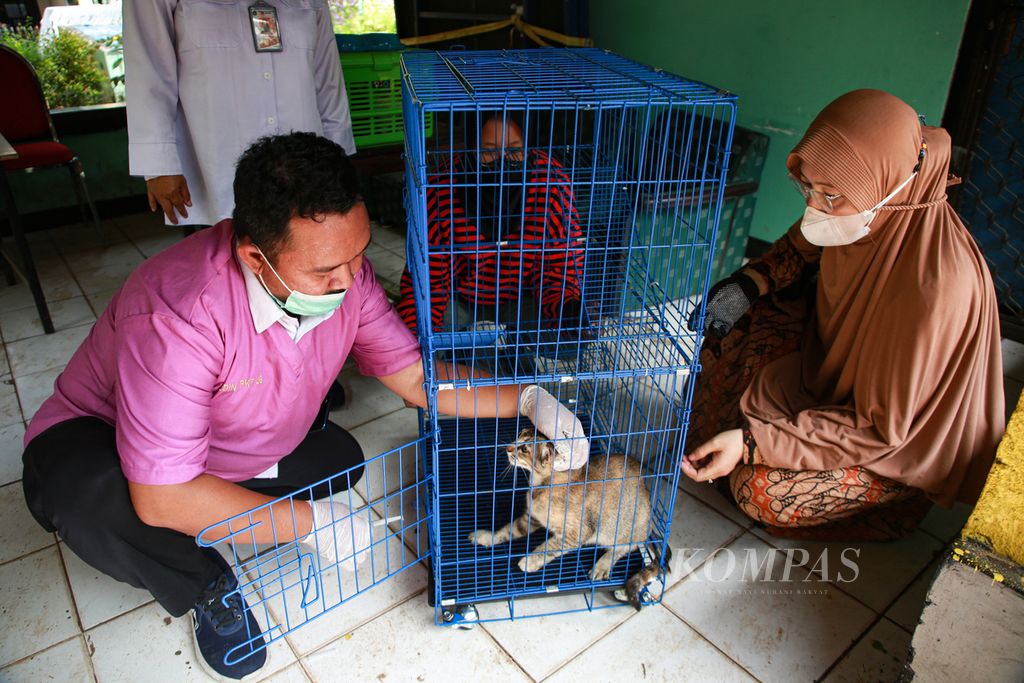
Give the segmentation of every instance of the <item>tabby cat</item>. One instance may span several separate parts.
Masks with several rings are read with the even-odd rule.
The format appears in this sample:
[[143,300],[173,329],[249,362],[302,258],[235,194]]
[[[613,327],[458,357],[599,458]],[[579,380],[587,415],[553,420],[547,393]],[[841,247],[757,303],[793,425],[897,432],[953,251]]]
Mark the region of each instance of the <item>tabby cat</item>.
[[[510,464],[526,471],[530,478],[526,513],[497,531],[477,530],[469,535],[470,542],[484,546],[492,546],[522,537],[541,527],[548,529],[549,537],[518,562],[523,572],[536,572],[561,555],[589,545],[610,547],[596,562],[589,575],[592,581],[607,580],[616,561],[645,544],[650,533],[651,517],[650,496],[638,463],[622,455],[596,456],[590,458],[588,467],[564,472],[553,471],[555,451],[552,443],[538,439],[535,429],[524,429],[513,444],[507,446],[506,451]],[[626,590],[629,601],[638,610],[641,605],[640,591],[657,577],[660,561],[654,560],[627,581]],[[585,479],[589,471],[592,480]]]

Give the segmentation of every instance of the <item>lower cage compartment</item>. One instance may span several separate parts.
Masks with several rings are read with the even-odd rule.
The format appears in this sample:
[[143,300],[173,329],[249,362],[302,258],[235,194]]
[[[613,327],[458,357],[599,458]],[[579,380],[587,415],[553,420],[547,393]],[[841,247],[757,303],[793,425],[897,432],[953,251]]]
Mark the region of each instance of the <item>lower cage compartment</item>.
[[[598,558],[610,549],[590,545],[568,550],[536,571],[524,572],[517,564],[548,536],[547,529],[540,528],[521,538],[491,546],[476,545],[468,539],[475,530],[495,531],[515,519],[526,509],[530,481],[526,473],[510,466],[504,446],[515,440],[521,421],[513,419],[446,419],[439,422],[440,441],[436,449],[435,494],[433,574],[436,590],[435,599],[441,607],[577,591],[615,591],[645,565],[645,553],[635,549],[615,563],[608,579],[594,582],[589,575]],[[645,535],[649,543],[659,543],[667,524],[654,513]],[[657,473],[643,474],[649,490],[656,485]],[[593,457],[598,457],[600,445],[592,444]],[[581,414],[585,429],[589,430],[588,420]]]

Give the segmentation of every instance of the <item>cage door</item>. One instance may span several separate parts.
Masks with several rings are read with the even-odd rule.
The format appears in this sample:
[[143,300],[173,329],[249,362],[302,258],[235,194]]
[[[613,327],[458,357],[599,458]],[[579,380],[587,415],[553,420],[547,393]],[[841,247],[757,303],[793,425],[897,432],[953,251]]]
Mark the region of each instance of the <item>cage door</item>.
[[[379,611],[380,605],[371,600],[350,601],[373,589],[389,592],[388,600],[397,601],[419,592],[426,583],[426,573],[419,563],[429,555],[430,507],[427,496],[432,476],[424,474],[423,459],[426,437],[421,437],[290,494],[205,528],[196,538],[199,546],[215,548],[227,559],[238,580],[237,594],[244,598],[263,630],[224,656],[227,663],[236,663],[314,621],[320,619],[336,638]],[[334,503],[316,524],[316,532],[308,542],[292,540],[297,521],[313,498]],[[261,543],[263,529],[272,529],[273,538],[287,535],[289,540]]]

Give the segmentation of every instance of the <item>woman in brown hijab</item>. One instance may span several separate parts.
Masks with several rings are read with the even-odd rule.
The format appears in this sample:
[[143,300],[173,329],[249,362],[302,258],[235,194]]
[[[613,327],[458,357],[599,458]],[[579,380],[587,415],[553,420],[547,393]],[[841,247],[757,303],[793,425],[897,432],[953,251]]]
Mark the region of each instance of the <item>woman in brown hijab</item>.
[[807,203],[807,212],[770,250],[709,291],[707,322],[688,445],[682,468],[688,477],[706,483],[725,476],[740,509],[778,535],[824,538],[896,538],[911,531],[933,502],[948,506],[957,500],[972,504],[979,495],[1004,428],[1000,341],[994,288],[980,252],[946,198],[951,139],[943,129],[922,126],[913,110],[898,98],[879,90],[856,90],[837,99],[819,114],[786,163]]

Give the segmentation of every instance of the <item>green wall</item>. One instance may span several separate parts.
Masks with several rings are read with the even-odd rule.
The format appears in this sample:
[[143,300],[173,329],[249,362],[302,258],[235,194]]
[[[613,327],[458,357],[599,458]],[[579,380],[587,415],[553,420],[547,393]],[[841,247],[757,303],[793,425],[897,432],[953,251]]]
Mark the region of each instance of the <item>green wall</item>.
[[816,114],[831,100],[852,89],[868,87],[884,89],[897,95],[926,116],[929,123],[938,126],[943,112],[970,0],[837,0],[818,2],[807,0],[726,0],[718,2],[687,0],[590,0],[591,31],[595,44],[635,60],[734,92],[739,96],[739,125],[770,135],[769,153],[753,219],[752,236],[771,241],[781,235],[803,210],[800,198],[785,176],[785,158]]

